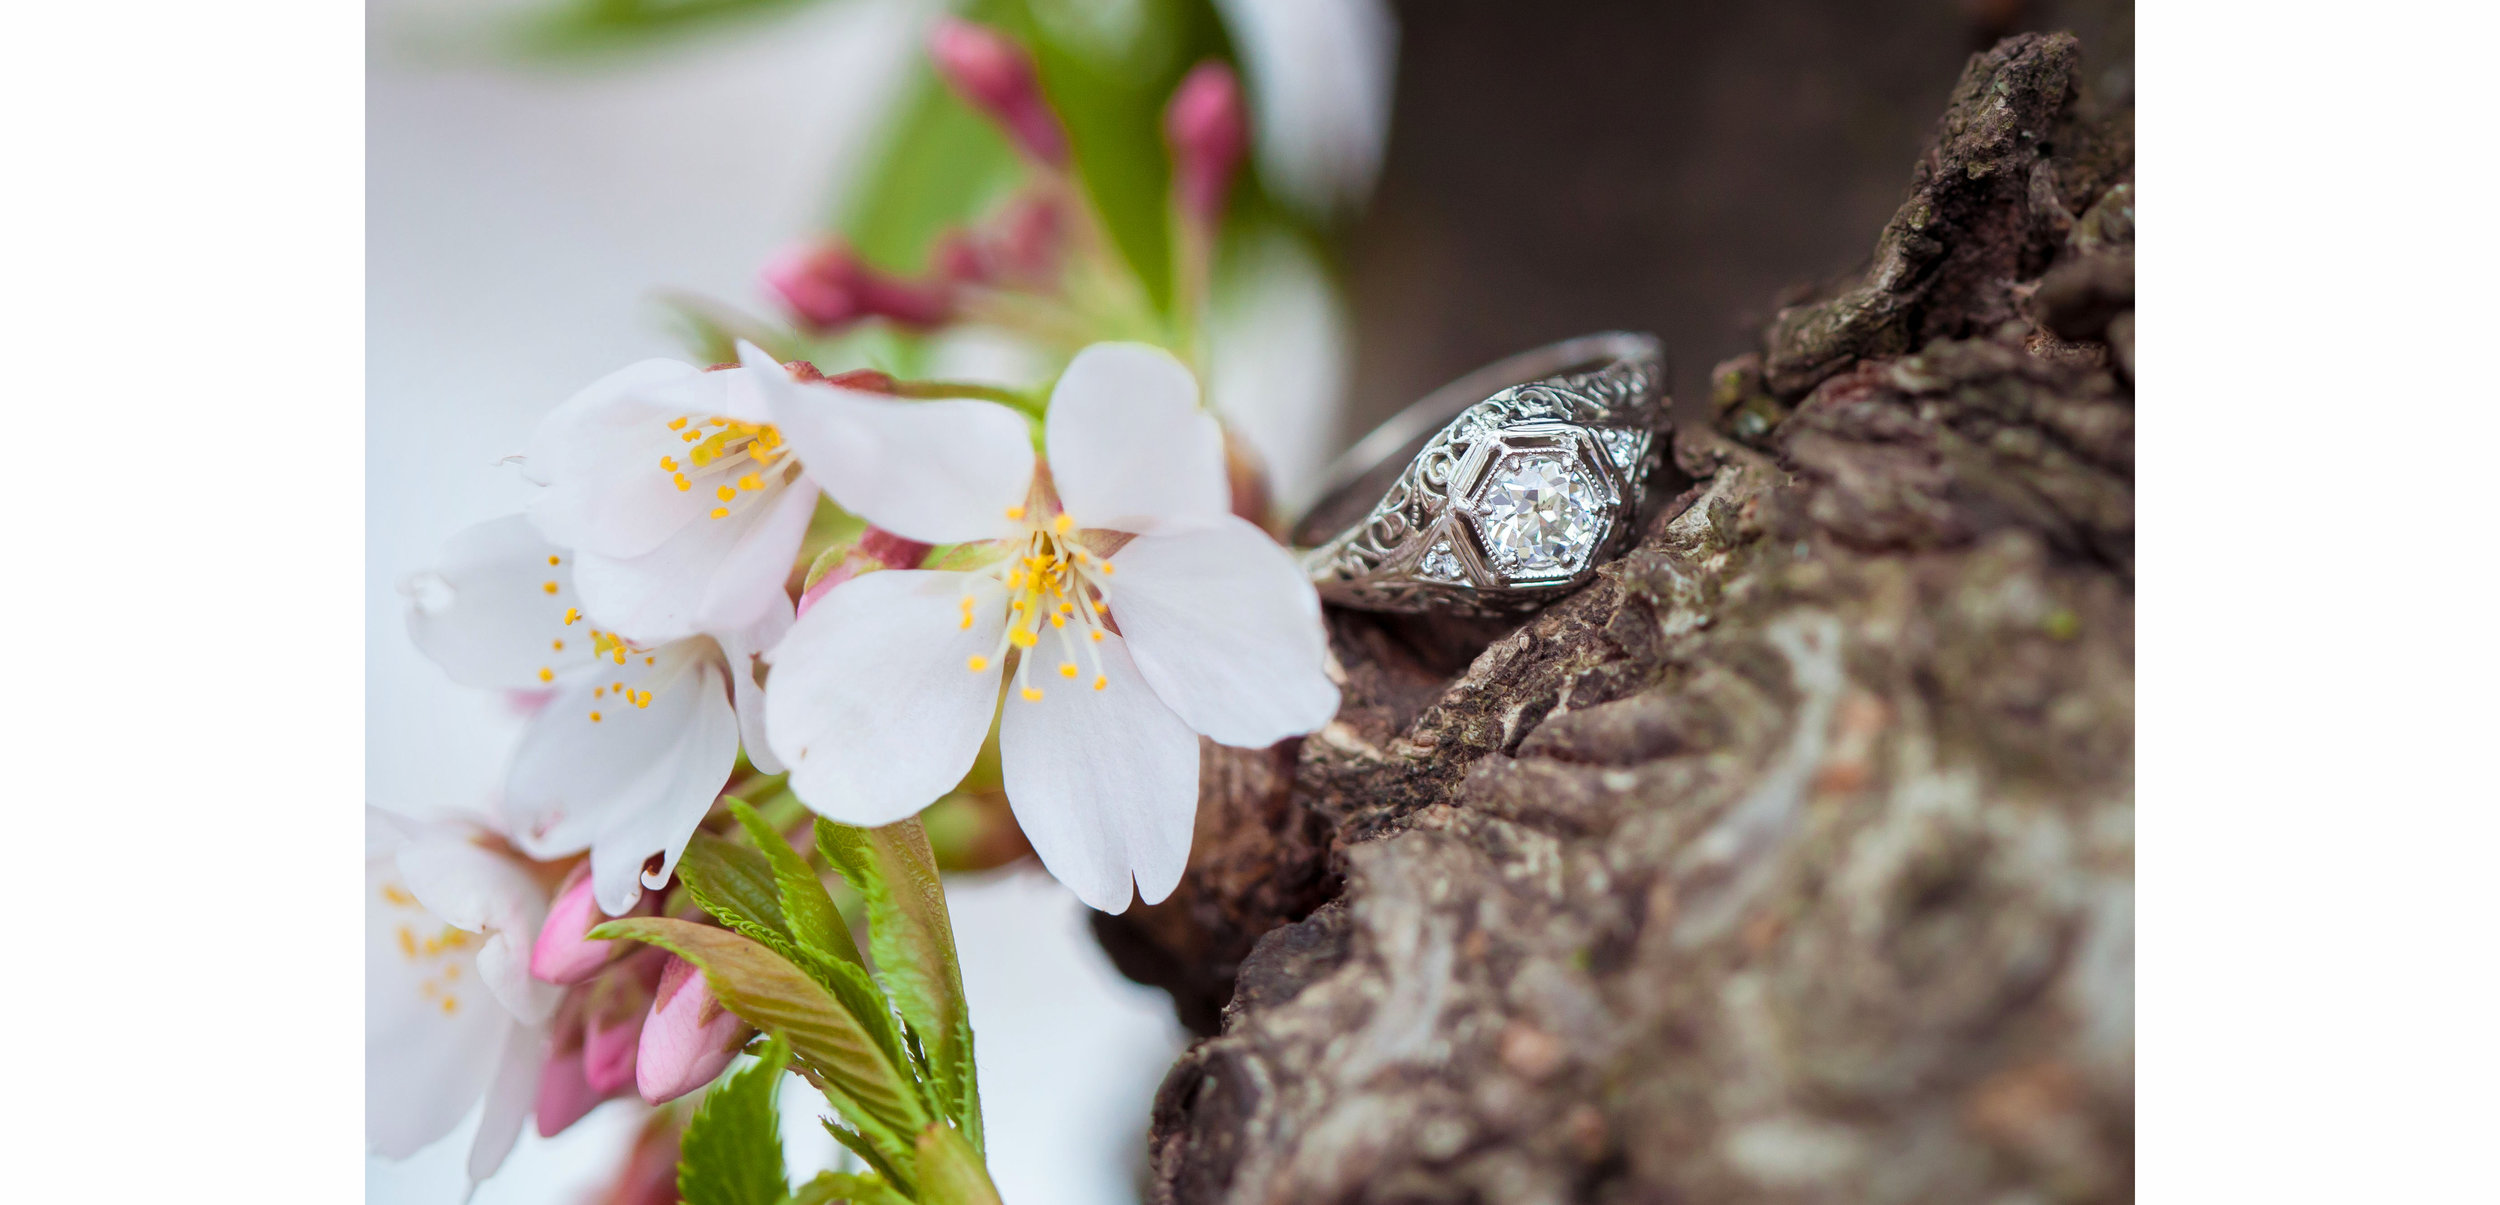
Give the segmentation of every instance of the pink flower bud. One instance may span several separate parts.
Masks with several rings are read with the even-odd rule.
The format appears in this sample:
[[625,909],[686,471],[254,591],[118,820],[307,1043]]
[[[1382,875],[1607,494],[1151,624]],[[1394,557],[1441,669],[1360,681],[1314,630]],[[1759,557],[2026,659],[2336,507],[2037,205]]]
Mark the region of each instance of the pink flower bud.
[[[544,982],[569,985],[584,982],[632,948],[632,943],[588,939],[587,932],[606,920],[595,901],[588,859],[584,859],[568,874],[555,899],[533,947],[530,960],[530,975]],[[646,892],[633,911],[642,912],[657,904],[654,893]]]
[[660,978],[655,1001],[642,1028],[635,1073],[637,1088],[648,1103],[659,1104],[704,1087],[723,1070],[745,1043],[752,1029],[712,997],[701,970],[671,955]]
[[783,253],[767,265],[763,273],[766,284],[778,293],[803,324],[816,331],[837,329],[870,317],[882,317],[903,325],[923,328],[943,324],[952,315],[952,301],[943,287],[911,283],[874,271],[844,246],[829,244],[800,247]]
[[1210,60],[1194,67],[1175,90],[1165,112],[1164,132],[1173,158],[1175,196],[1184,214],[1211,224],[1221,215],[1233,177],[1247,150],[1248,134],[1242,93],[1237,77],[1228,65]]
[[1068,150],[1065,134],[1042,92],[1032,57],[1015,41],[993,28],[954,18],[942,18],[933,33],[929,50],[939,74],[964,98],[1000,124],[1024,152],[1045,166],[1064,166]]
[[583,1011],[582,1075],[591,1088],[605,1095],[621,1094],[635,1086],[635,1074],[640,1038],[666,957],[665,951],[646,946],[592,981]]
[[578,988],[567,992],[551,1023],[550,1052],[541,1069],[533,1110],[541,1137],[552,1137],[564,1131],[603,1101],[622,1095],[623,1091],[595,1088],[586,1076],[584,1021],[588,993]]

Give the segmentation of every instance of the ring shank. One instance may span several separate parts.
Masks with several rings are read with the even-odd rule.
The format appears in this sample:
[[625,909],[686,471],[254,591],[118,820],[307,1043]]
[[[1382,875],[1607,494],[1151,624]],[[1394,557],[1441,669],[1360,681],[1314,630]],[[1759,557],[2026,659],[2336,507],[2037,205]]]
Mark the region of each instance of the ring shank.
[[1516,354],[1474,371],[1426,395],[1360,439],[1324,471],[1316,499],[1293,524],[1289,533],[1295,546],[1316,546],[1361,518],[1402,470],[1442,428],[1471,406],[1507,388],[1626,361],[1646,361],[1654,367],[1662,356],[1659,342],[1651,335],[1626,332],[1608,332],[1575,338]]

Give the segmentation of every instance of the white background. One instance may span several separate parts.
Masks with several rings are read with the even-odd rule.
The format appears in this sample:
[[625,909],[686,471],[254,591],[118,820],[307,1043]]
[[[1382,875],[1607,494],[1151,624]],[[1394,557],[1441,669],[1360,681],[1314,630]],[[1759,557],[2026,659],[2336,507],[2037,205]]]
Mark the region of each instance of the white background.
[[[32,1200],[348,1201],[362,1186],[358,880],[366,738],[365,588],[396,543],[365,549],[361,14],[333,0],[226,6],[170,2],[24,5],[12,11],[0,86],[0,349],[17,452],[0,476],[9,676],[0,742],[11,930],[0,1000],[0,1147],[14,1195]],[[2142,12],[2140,711],[2140,1198],[2151,1202],[2453,1200],[2489,1196],[2500,1034],[2494,1027],[2495,685],[2492,470],[2500,403],[2485,364],[2496,324],[2489,184],[2488,5],[2239,5],[2173,0]],[[626,349],[573,345],[535,378],[495,374],[517,409]],[[796,192],[759,198],[751,251],[805,210]],[[391,447],[376,403],[373,460],[449,466],[444,445]],[[484,284],[437,294],[461,322],[497,304]],[[667,280],[726,288],[722,257],[666,272]],[[1072,1057],[1054,1089],[1126,1074]],[[984,1063],[1019,1044],[983,1023]],[[574,329],[625,338],[613,312]]]

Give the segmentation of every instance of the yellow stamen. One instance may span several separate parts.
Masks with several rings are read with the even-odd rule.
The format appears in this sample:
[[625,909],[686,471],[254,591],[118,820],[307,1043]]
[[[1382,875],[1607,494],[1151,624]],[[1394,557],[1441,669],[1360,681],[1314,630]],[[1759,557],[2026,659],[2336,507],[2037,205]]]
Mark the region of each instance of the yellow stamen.
[[[681,441],[689,443],[695,443],[704,437],[699,430],[688,430],[681,435]],[[699,465],[705,463],[705,458],[699,455],[695,459],[695,463]]]
[[1051,623],[1054,628],[1064,628],[1066,621],[1066,615],[1063,613],[1054,613],[1049,617]]
[[594,723],[602,721],[602,716],[600,712],[596,711],[592,711],[588,713],[589,719]]
[[405,957],[413,959],[418,953],[417,944],[412,931],[406,926],[401,926],[397,932],[398,943]]
[[683,473],[679,472],[673,478],[675,486],[679,492],[687,492],[691,490],[691,483]]
[[688,416],[681,416],[671,420],[667,424],[668,429],[673,430],[681,430],[686,427],[689,421]]
[[594,699],[604,698],[606,693],[606,687],[594,687]]
[[447,1016],[456,1012],[458,1001],[455,997],[445,996],[442,1001],[441,1008]]
[[737,483],[740,490],[752,492],[759,491],[763,488],[763,481],[758,475],[751,473],[742,476]]
[[1061,676],[1071,679],[1078,677],[1079,667],[1073,662],[1064,662],[1060,668]]
[[1012,521],[1020,521],[1025,517],[1026,508],[1022,506],[1011,506],[1005,510],[1005,517]]
[[1054,518],[1053,529],[1055,533],[1063,535],[1067,533],[1073,528],[1074,522],[1071,516],[1063,513]]
[[565,644],[561,639],[551,641],[553,650],[559,652],[563,651]]
[[716,487],[716,497],[723,502],[734,500],[737,494],[736,489],[726,485]]
[[556,581],[551,580],[543,583],[542,588],[545,593],[551,595],[558,594],[560,587]]
[[710,518],[716,520],[727,517],[730,513],[728,509],[724,507],[720,507],[712,510],[710,514]]
[[564,617],[563,622],[566,626],[570,626],[581,618],[581,612],[576,608],[568,608]]
[[551,682],[555,676],[551,667],[541,667],[538,671],[537,675],[539,680],[543,683]]
[[1096,629],[1089,632],[1089,639],[1094,642],[1098,642],[1103,641],[1105,633],[1100,629]]
[[679,466],[673,457],[663,456],[660,461],[660,465],[664,471],[675,472]]
[[561,564],[560,556],[554,555],[550,555],[547,559],[547,563],[552,567]]
[[1107,688],[1107,676],[1103,675],[1097,675],[1093,683],[1093,689],[1097,691],[1101,691]]
[[985,670],[990,665],[987,657],[975,654],[967,659],[967,667],[969,671],[978,672]]
[[1010,630],[1009,640],[1018,648],[1031,648],[1036,644],[1038,638],[1032,630],[1019,627]]
[[646,666],[654,665],[656,661],[655,655],[647,655],[644,659]]
[[1022,697],[1029,702],[1037,702],[1042,699],[1043,693],[1040,689],[1028,687],[1021,691]]

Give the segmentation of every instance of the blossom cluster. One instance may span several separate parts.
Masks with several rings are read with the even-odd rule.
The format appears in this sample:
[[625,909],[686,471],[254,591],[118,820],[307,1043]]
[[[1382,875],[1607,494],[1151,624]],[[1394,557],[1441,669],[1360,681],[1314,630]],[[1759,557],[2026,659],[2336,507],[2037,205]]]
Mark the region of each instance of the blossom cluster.
[[[529,1117],[550,1136],[612,1097],[662,1103],[711,1083],[755,1032],[707,987],[704,971],[661,948],[589,936],[608,917],[701,916],[674,890],[679,862],[729,794],[771,794],[837,823],[874,828],[906,820],[989,770],[1026,845],[1085,904],[1110,913],[1166,898],[1184,875],[1194,823],[1202,740],[1254,748],[1318,729],[1337,709],[1317,597],[1293,558],[1257,521],[1263,492],[1204,401],[1187,336],[1078,344],[1046,388],[1028,392],[819,369],[740,340],[735,363],[638,362],[589,385],[549,413],[516,461],[536,490],[523,511],[463,530],[410,586],[409,637],[457,683],[507,693],[529,714],[491,822],[418,824],[375,812],[368,858],[368,1131],[377,1152],[401,1157],[440,1137],[483,1098],[470,1176],[491,1174]],[[1045,172],[1044,185],[940,246],[929,279],[882,278],[829,244],[783,259],[766,273],[803,329],[869,321],[928,326],[1057,308],[1063,332],[1118,327],[1073,302],[1069,245],[1096,218]],[[1233,170],[1248,150],[1238,84],[1213,62],[1187,77],[1167,110],[1185,275],[1202,272]],[[1045,170],[1062,166],[1067,144],[1017,48],[989,31],[955,22],[934,44],[941,69]]]

